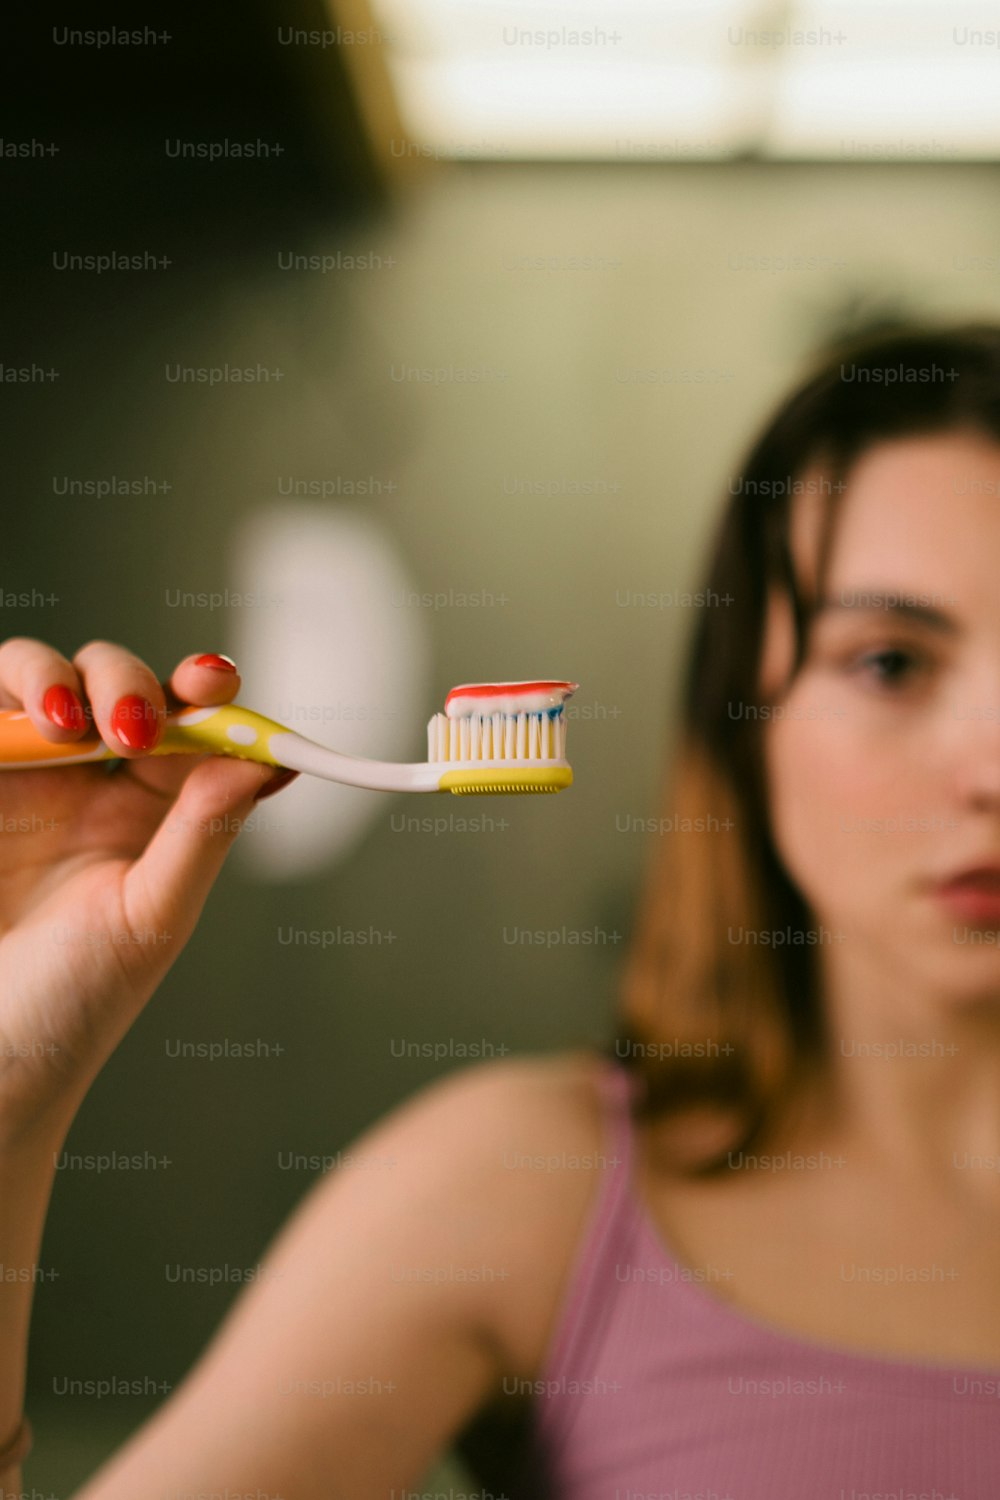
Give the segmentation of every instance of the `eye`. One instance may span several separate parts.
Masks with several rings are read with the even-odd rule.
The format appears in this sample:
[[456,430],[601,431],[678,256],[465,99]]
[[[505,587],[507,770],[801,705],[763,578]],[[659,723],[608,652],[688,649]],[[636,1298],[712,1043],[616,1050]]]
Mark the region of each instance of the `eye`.
[[908,684],[926,665],[925,661],[916,653],[904,648],[891,647],[866,653],[849,663],[849,671],[867,678],[881,688],[895,689]]

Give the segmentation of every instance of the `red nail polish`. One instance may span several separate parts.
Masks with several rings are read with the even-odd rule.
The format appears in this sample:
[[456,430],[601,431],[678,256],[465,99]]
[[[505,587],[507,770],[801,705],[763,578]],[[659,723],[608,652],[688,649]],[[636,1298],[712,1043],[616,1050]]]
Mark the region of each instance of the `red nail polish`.
[[127,747],[134,750],[151,750],[159,735],[159,725],[155,709],[149,701],[137,694],[129,694],[118,700],[111,714],[111,726],[118,739]]
[[214,653],[210,653],[197,656],[193,664],[235,674],[237,670],[236,663],[226,656]]
[[85,723],[85,716],[80,699],[72,689],[60,684],[50,686],[43,698],[43,710],[48,718],[60,728],[74,731],[82,728]]
[[255,803],[282,789],[297,777],[300,773],[294,770],[282,769],[257,793],[253,799]]

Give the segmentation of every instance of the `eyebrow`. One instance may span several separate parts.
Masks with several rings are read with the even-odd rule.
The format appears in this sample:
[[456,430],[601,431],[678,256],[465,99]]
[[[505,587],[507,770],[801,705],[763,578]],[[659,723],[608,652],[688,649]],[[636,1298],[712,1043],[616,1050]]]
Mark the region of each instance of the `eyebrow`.
[[841,591],[841,597],[827,596],[820,599],[815,610],[814,618],[833,612],[869,614],[890,614],[910,620],[943,634],[956,634],[959,628],[953,616],[932,606],[913,602],[914,596],[920,592],[881,587],[866,587]]

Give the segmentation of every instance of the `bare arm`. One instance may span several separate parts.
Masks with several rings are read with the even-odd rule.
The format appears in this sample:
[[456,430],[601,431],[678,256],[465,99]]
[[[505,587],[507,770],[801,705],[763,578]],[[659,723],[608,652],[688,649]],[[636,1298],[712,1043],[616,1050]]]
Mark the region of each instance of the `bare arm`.
[[[258,1278],[245,1288],[199,1362],[175,1393],[79,1492],[74,1500],[160,1500],[164,1493],[259,1493],[305,1500],[385,1498],[391,1488],[414,1484],[498,1382],[502,1357],[491,1329],[500,1310],[490,1281],[465,1279],[491,1263],[498,1266],[494,1214],[484,1212],[489,1136],[497,1128],[498,1082],[475,1072],[431,1087],[361,1136],[333,1174],[318,1179],[262,1260]],[[49,1139],[0,1154],[0,1265],[31,1268],[36,1262],[59,1146]],[[24,1373],[33,1282],[0,1280],[0,1343],[5,1350],[3,1394],[5,1433],[14,1430],[24,1403]],[[4,1475],[6,1489],[20,1490],[19,1472]]]
[[[33,1142],[22,1141],[15,1150],[0,1150],[0,1266],[4,1273],[0,1278],[0,1347],[5,1353],[0,1365],[0,1442],[6,1446],[20,1423],[24,1407],[28,1337],[38,1256],[53,1182],[58,1143],[46,1137]],[[0,1493],[21,1491],[21,1470],[19,1466],[0,1471]]]
[[[153,1500],[167,1492],[258,1492],[305,1500],[375,1500],[416,1485],[475,1411],[496,1391],[510,1362],[506,1337],[511,1303],[530,1294],[532,1245],[546,1224],[525,1195],[544,1192],[543,1184],[515,1181],[500,1160],[512,1138],[525,1145],[524,1107],[533,1063],[470,1068],[423,1091],[358,1138],[347,1155],[356,1159],[316,1183],[263,1258],[260,1278],[244,1288],[213,1341],[182,1385],[127,1444],[74,1496],[74,1500]],[[544,1144],[529,1125],[532,1148]]]

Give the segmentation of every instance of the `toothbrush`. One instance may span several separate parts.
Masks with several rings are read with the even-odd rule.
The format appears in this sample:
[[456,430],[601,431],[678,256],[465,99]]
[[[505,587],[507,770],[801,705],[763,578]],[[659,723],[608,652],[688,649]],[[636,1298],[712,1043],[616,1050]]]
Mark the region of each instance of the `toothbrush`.
[[[349,756],[318,744],[279,723],[238,704],[209,707],[185,707],[167,715],[163,735],[150,754],[216,753],[298,771],[343,784],[382,791],[476,793],[554,792],[572,784],[572,771],[565,757],[566,735],[563,704],[580,684],[563,681],[542,680],[458,685],[447,694],[443,713],[436,713],[427,724],[428,756],[427,762],[394,763]],[[44,739],[23,710],[0,710],[0,770],[29,769],[121,759],[94,731],[74,742],[57,744]]]

